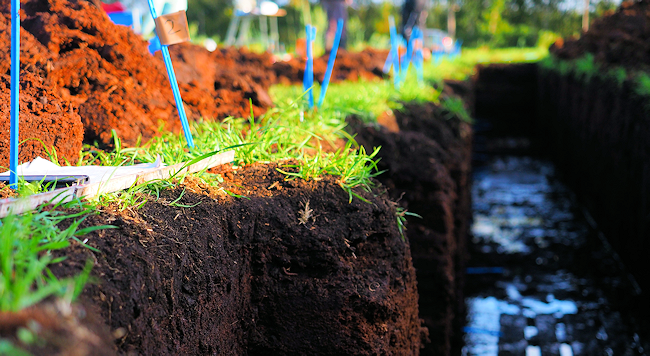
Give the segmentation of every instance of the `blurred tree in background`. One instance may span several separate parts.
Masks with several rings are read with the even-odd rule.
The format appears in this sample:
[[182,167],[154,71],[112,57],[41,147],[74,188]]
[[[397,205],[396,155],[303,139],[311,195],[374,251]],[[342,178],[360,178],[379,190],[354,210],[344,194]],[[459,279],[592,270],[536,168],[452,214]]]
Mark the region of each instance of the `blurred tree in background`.
[[[556,36],[579,36],[581,29],[581,14],[577,6],[583,0],[429,0],[429,14],[426,27],[447,30],[447,17],[450,2],[456,5],[457,38],[463,41],[463,45],[474,47],[479,46],[504,47],[546,45]],[[354,5],[349,8],[348,32],[349,36],[349,48],[358,49],[364,46],[383,47],[388,46],[388,16],[393,15],[399,23],[401,0],[384,1],[370,0],[354,0]],[[198,34],[212,37],[219,41],[224,39],[233,11],[233,0],[188,0],[188,20],[198,27]],[[280,42],[285,44],[288,49],[292,48],[297,38],[304,37],[304,22],[302,10],[303,0],[291,0],[283,8],[287,11],[287,15],[278,19]],[[616,8],[616,0],[591,0],[591,19],[595,18]],[[326,23],[325,15],[318,3],[311,3],[311,12],[312,22],[318,29],[319,35],[318,45]],[[253,20],[252,36],[259,34],[258,22]]]

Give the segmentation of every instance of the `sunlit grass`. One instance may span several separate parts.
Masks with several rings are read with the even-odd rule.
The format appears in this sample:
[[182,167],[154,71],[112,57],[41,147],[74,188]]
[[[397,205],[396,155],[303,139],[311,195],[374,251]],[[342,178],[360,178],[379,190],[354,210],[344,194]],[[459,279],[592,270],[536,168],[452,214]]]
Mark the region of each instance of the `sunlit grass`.
[[425,61],[424,70],[424,76],[429,80],[440,81],[444,79],[464,80],[476,73],[476,65],[480,64],[501,63],[513,63],[536,62],[548,56],[548,49],[540,47],[531,47],[529,48],[509,48],[499,49],[477,48],[463,48],[460,56],[452,57],[444,57],[439,61]]
[[[87,247],[79,238],[92,231],[109,228],[113,226],[98,226],[81,229],[80,225],[84,218],[95,211],[92,207],[77,200],[72,202],[54,206],[76,210],[72,212],[43,208],[20,215],[10,215],[0,220],[0,311],[16,311],[35,304],[51,296],[64,298],[69,302],[73,301],[81,292],[88,278],[92,264],[89,263],[81,274],[72,277],[58,278],[50,272],[49,267],[64,260],[64,257],[55,257],[53,252],[68,247],[73,240]],[[68,221],[68,228],[62,228],[61,224]]]

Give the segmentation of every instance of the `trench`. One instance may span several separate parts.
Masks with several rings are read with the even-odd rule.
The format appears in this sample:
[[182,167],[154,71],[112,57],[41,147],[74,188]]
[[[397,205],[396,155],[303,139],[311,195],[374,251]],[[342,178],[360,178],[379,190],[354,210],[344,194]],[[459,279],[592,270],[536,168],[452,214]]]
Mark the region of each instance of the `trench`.
[[538,114],[537,67],[533,64],[479,68],[475,86],[475,135],[473,156],[472,223],[465,291],[467,310],[462,355],[561,355],[644,355],[648,353],[647,322],[647,292],[641,289],[631,270],[610,243],[611,239],[626,239],[628,236],[607,236],[597,227],[605,221],[594,219],[579,197],[565,184],[566,170],[556,168],[553,157],[547,154],[549,143],[555,140],[553,131],[540,134],[538,123],[547,119]]

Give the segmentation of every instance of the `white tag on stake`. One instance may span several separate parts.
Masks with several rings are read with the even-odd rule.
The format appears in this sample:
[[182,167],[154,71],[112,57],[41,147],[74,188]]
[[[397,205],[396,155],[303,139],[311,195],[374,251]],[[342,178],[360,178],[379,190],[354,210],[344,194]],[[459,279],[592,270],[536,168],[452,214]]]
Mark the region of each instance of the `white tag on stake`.
[[184,10],[181,11],[160,16],[155,19],[156,31],[162,45],[171,45],[184,42],[189,41],[190,37],[187,18]]

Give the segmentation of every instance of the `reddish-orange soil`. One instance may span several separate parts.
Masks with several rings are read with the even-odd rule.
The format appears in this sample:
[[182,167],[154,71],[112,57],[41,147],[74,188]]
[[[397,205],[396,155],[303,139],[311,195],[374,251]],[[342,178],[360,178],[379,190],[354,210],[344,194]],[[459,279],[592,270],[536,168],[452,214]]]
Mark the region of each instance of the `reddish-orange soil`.
[[[79,0],[28,0],[22,2],[22,16],[21,77],[33,87],[49,92],[46,108],[29,107],[23,122],[31,120],[29,113],[47,113],[61,122],[50,129],[47,125],[36,122],[32,125],[44,132],[25,132],[21,139],[36,137],[47,143],[56,141],[59,134],[71,138],[70,142],[59,142],[55,147],[61,157],[74,161],[79,151],[80,137],[90,143],[110,144],[112,128],[128,144],[134,144],[140,135],[145,140],[156,134],[160,126],[176,132],[181,128],[162,59],[149,55],[146,42],[126,27],[114,25],[103,12],[87,1]],[[215,66],[200,61],[209,57],[207,51],[185,45],[175,52],[189,47],[193,63],[177,61],[181,93],[191,120],[201,117],[208,119],[249,115],[251,99],[255,115],[259,115],[272,104],[265,90],[274,75],[261,73],[267,79],[263,81],[243,67],[255,65],[265,57],[232,51],[220,52],[224,57],[214,60],[218,55],[211,56]],[[0,53],[4,60],[1,65],[2,73],[9,73],[9,31],[4,30]],[[8,0],[1,5],[1,26],[8,30]],[[42,95],[32,98],[27,90],[22,93],[24,102],[46,102]],[[69,129],[80,119],[86,132]],[[39,153],[25,147],[26,158]],[[64,108],[72,118],[63,117],[60,113]],[[8,96],[8,86],[2,91]],[[250,62],[239,63],[249,57]]]
[[[364,79],[368,80],[387,77],[382,70],[388,52],[383,50],[367,49],[358,53],[348,52],[344,50],[340,50],[337,56],[332,74],[331,82],[344,81],[356,81],[360,79]],[[287,62],[277,62],[272,65],[279,82],[286,83],[301,83],[303,79],[305,64],[305,60],[301,58],[295,58]],[[315,80],[322,82],[326,72],[329,55],[314,59],[314,72]]]
[[[42,59],[42,54],[48,52],[28,34],[23,31],[21,35],[21,41],[24,49],[22,55],[24,62],[21,67],[20,95],[20,141],[27,140],[20,147],[19,161],[29,161],[37,156],[48,157],[47,151],[55,150],[61,163],[67,161],[74,162],[78,159],[82,144],[83,130],[81,119],[70,102],[62,99],[51,91],[42,74],[36,67],[46,68],[47,62]],[[0,58],[7,58],[0,62],[0,124],[3,134],[0,144],[0,167],[8,168],[10,144],[9,138],[10,124],[10,58],[10,23],[7,16],[3,13],[0,17],[0,44]]]

